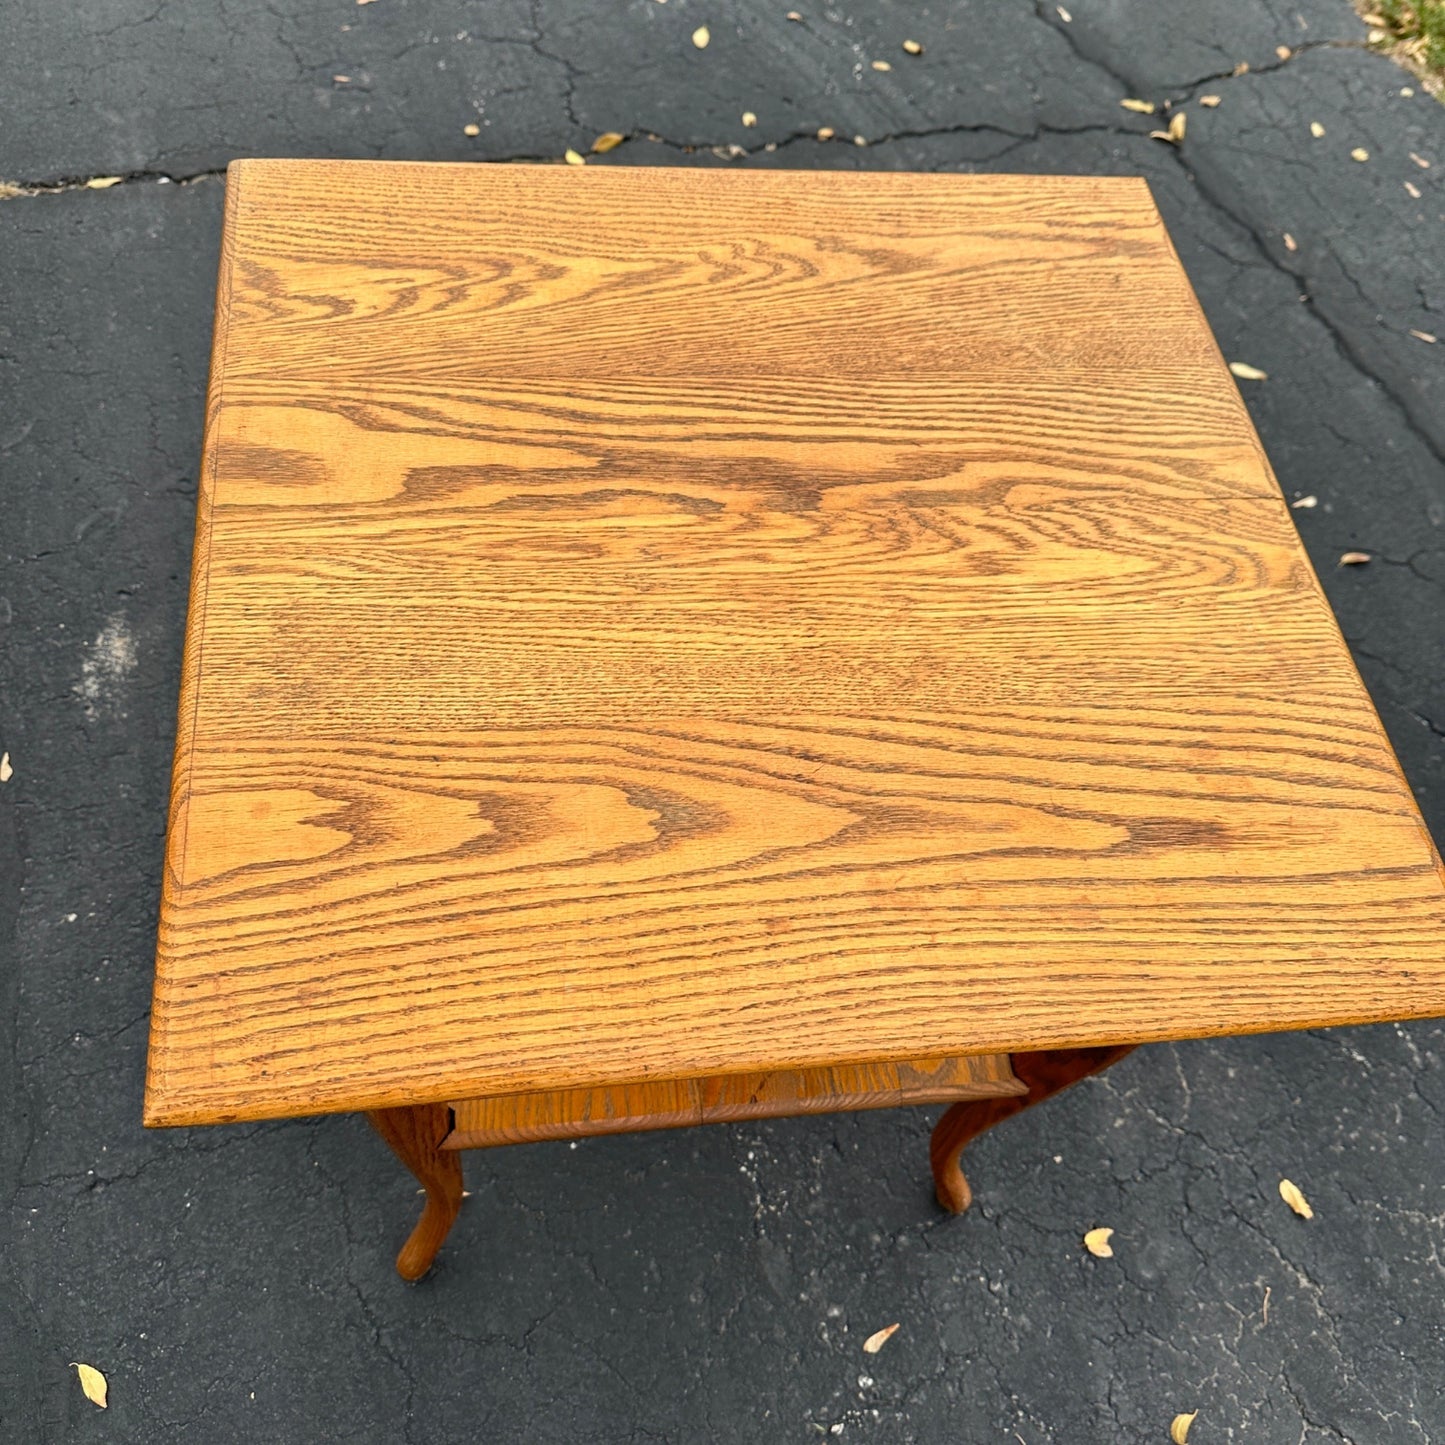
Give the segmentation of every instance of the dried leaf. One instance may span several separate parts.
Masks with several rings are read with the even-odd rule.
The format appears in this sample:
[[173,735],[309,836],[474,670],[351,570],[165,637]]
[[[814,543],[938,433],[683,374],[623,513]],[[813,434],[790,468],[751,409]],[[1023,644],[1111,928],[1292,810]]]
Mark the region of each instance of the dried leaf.
[[1084,1244],[1089,1253],[1098,1258],[1112,1258],[1114,1253],[1109,1241],[1115,1231],[1111,1228],[1103,1227],[1089,1230],[1083,1237]]
[[1184,140],[1187,124],[1187,114],[1181,110],[1172,115],[1168,128],[1168,136],[1176,145]]
[[108,1387],[106,1378],[99,1370],[88,1364],[77,1362],[71,1362],[78,1373],[79,1383],[86,1398],[102,1409],[107,1408]]
[[1177,1414],[1173,1419],[1170,1426],[1170,1438],[1174,1445],[1186,1445],[1189,1430],[1199,1411]]
[[[1418,329],[1411,328],[1408,333],[1413,337],[1423,342],[1431,344],[1436,344],[1439,338],[1435,335]],[[0,765],[0,781],[3,781],[5,776],[3,765]]]
[[1235,376],[1241,379],[1261,381],[1267,379],[1267,372],[1243,362],[1229,362],[1229,369]]
[[1061,20],[1065,23],[1070,23],[1072,19],[1071,13],[1062,6],[1056,6],[1056,10]]
[[1236,78],[1249,72],[1250,67],[1248,61],[1240,61],[1233,69],[1231,73],[1232,77]]
[[855,146],[861,147],[865,147],[869,144],[867,138],[860,134],[853,136],[853,142]]
[[923,45],[918,41],[911,39],[905,39],[902,43],[903,50],[910,55],[917,56],[922,54],[924,49]]
[[871,62],[871,68],[876,71],[883,72],[891,71],[892,68],[889,62],[882,60],[875,60]]
[[568,148],[564,154],[564,158],[567,164],[575,166],[581,166],[585,165],[585,158],[575,150]]
[[331,77],[336,84],[347,84],[351,82],[352,77],[344,74],[335,74]]
[[1157,108],[1154,102],[1136,98],[1125,98],[1120,101],[1120,105],[1124,108],[1142,114],[1154,114]]
[[599,154],[608,152],[622,144],[626,137],[623,133],[615,132],[606,132],[599,135],[592,144],[592,151]]
[[374,0],[356,0],[356,4],[359,6],[374,3]]
[[786,15],[786,20],[793,22],[801,22],[804,18],[801,13],[794,11],[789,11]]
[[1310,128],[1311,135],[1315,138],[1322,138],[1326,133],[1325,127],[1319,121],[1311,121]]
[[0,755],[0,783],[8,782],[13,775],[13,769],[8,751]]
[[[1313,1218],[1313,1211],[1298,1188],[1290,1180],[1282,1180],[1279,1187],[1281,1196],[1296,1213],[1306,1218]],[[1372,554],[1360,551],[1350,551],[1341,555],[1339,561],[1340,565],[1361,565],[1369,563],[1372,559]]]
[[707,26],[699,26],[692,34],[691,39],[695,47],[699,49],[705,49],[710,41],[710,32]]
[[1358,162],[1366,162],[1369,158],[1369,153],[1364,147],[1356,147],[1350,151],[1351,158]]
[[1214,108],[1220,105],[1222,97],[1216,94],[1207,94],[1199,97],[1199,104],[1207,108]]
[[1412,182],[1406,181],[1404,187],[1412,198],[1418,200],[1422,198],[1422,192]]
[[819,128],[816,134],[819,141],[829,141],[834,137],[835,131],[832,127],[824,126]]
[[871,1335],[864,1343],[862,1347],[864,1352],[870,1354],[877,1354],[902,1325],[898,1321]]
[[1282,61],[1288,60],[1292,54],[1290,47],[1283,45],[1278,45],[1275,51],[1277,58]]
[[1318,505],[1318,499],[1315,495],[1311,494],[1297,498],[1290,504],[1293,509],[1312,509]]
[[124,177],[118,176],[96,176],[88,179],[85,183],[87,188],[96,189],[104,189],[119,184]]
[[1415,93],[1413,87],[1402,87],[1399,93],[1402,98],[1413,98]]
[[1287,250],[1292,253],[1298,250],[1298,245],[1291,233],[1283,233],[1283,241]]
[[750,128],[757,126],[757,118],[756,114],[750,111],[744,111],[741,116],[741,121],[744,126]]
[[1423,169],[1430,169],[1431,162],[1412,150],[1409,154],[1410,159],[1419,167]]
[[464,135],[471,137],[477,137],[480,133],[480,125],[472,122],[463,127]]

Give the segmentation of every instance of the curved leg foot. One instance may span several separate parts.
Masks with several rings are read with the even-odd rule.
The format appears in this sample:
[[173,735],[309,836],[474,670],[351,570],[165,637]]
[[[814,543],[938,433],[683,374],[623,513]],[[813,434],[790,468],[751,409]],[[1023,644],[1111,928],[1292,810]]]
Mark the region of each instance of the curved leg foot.
[[460,1211],[463,1183],[459,1153],[439,1149],[451,1126],[450,1109],[445,1105],[420,1105],[369,1111],[367,1117],[402,1162],[410,1169],[427,1191],[423,1214],[396,1258],[396,1268],[402,1279],[415,1281],[427,1272]]
[[969,1207],[973,1195],[960,1166],[961,1151],[972,1139],[1004,1119],[1038,1103],[1083,1078],[1104,1069],[1131,1051],[1133,1045],[1101,1048],[1063,1050],[1014,1054],[1011,1061],[1015,1075],[1028,1086],[1027,1094],[1014,1097],[959,1102],[948,1109],[934,1129],[929,1147],[938,1203],[951,1213],[961,1213]]

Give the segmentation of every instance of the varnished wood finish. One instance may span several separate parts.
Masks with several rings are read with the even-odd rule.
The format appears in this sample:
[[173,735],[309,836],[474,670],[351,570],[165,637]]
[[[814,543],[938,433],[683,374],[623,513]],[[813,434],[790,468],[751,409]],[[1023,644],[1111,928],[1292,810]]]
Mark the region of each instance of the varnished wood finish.
[[1445,889],[1417,811],[1305,559],[1284,505],[1142,180],[248,162],[232,167],[162,916],[146,1118],[184,1124],[675,1078],[1053,1048],[1445,1012]]
[[1027,1091],[1008,1097],[955,1104],[944,1114],[931,1135],[930,1154],[937,1198],[941,1206],[953,1213],[964,1212],[972,1202],[972,1192],[959,1162],[965,1144],[1002,1120],[1036,1104],[1085,1077],[1103,1070],[1133,1050],[1131,1045],[1015,1054],[1012,1058],[1013,1072]]
[[452,1127],[451,1110],[444,1105],[429,1104],[368,1111],[367,1117],[386,1142],[423,1185],[427,1197],[421,1217],[397,1256],[396,1269],[405,1280],[416,1280],[426,1273],[461,1209],[463,1179],[459,1156],[441,1149]]
[[458,1149],[744,1120],[1009,1096],[1022,1093],[1026,1087],[1012,1075],[1007,1055],[983,1055],[958,1059],[792,1071],[480,1098],[453,1103],[454,1128],[442,1147]]

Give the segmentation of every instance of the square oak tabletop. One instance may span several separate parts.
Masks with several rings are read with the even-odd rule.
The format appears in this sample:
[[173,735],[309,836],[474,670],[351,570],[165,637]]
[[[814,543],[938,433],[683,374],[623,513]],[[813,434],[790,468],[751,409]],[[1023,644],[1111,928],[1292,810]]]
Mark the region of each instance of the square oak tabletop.
[[1445,893],[1436,855],[1143,181],[1127,179],[241,161],[230,174],[152,1023],[147,1121],[184,1124],[440,1101],[525,1090],[1206,1035],[1445,1013]]

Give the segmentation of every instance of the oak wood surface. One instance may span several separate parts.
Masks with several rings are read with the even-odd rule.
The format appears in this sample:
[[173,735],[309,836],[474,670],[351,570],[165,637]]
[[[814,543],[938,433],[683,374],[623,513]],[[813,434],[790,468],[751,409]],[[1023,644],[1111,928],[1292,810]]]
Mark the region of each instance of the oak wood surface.
[[453,1103],[454,1125],[442,1148],[461,1149],[742,1120],[949,1102],[961,1099],[998,1099],[1023,1094],[1028,1087],[1013,1076],[1007,1055],[978,1055],[961,1058],[778,1072],[488,1097]]
[[1142,180],[720,172],[257,161],[231,167],[162,910],[147,1105],[149,1123],[183,1124],[706,1076],[1137,1041],[1445,1013],[1444,896],[1437,858]]

